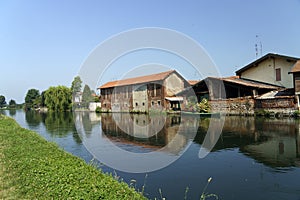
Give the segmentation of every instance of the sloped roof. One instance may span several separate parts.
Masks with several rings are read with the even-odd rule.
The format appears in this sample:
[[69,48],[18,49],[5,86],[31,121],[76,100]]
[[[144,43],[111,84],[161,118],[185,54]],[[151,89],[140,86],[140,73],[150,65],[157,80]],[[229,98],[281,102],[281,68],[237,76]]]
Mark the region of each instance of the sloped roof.
[[237,76],[231,76],[233,77],[222,78],[223,81],[229,82],[233,83],[250,87],[265,89],[276,89],[281,88],[281,87],[265,83],[255,81],[246,79],[242,79]]
[[178,73],[174,70],[170,70],[170,71],[163,72],[155,74],[148,75],[125,79],[114,81],[108,82],[99,87],[101,89],[108,88],[112,88],[118,86],[132,85],[137,84],[151,82],[163,80],[169,76],[171,74],[175,72],[176,73]]
[[291,71],[291,73],[300,72],[300,61],[299,59],[293,67]]
[[200,81],[198,80],[188,80],[188,83],[192,86],[198,83]]
[[252,62],[240,69],[236,71],[236,74],[239,75],[243,72],[247,70],[252,67],[257,66],[257,65],[265,60],[272,58],[280,58],[296,62],[296,61],[300,59],[299,58],[288,56],[277,54],[271,53],[270,53],[266,54],[267,55],[260,57],[262,58],[256,59],[256,60]]
[[256,98],[259,99],[269,99],[280,98],[293,97],[294,93],[294,89],[293,88],[290,88],[286,89],[279,90],[273,91],[271,91],[262,95]]
[[255,81],[246,79],[239,78],[238,76],[230,76],[232,77],[227,77],[223,78],[219,77],[208,77],[205,79],[199,82],[199,83],[205,81],[207,79],[217,80],[229,83],[231,83],[244,86],[246,87],[250,87],[262,89],[271,89],[275,90],[281,88],[283,88],[282,87],[265,83]]

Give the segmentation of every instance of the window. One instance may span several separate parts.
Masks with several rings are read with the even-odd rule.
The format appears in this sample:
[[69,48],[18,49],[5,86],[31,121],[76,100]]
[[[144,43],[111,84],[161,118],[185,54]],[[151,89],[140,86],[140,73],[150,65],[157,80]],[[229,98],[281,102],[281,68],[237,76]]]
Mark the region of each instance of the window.
[[154,101],[151,102],[152,106],[154,106]]
[[158,100],[157,103],[160,107],[161,104],[161,101]]
[[143,101],[142,105],[145,106],[145,103]]
[[136,101],[135,105],[138,106],[138,103]]
[[281,81],[281,70],[282,69],[278,68],[276,70],[276,81]]
[[160,96],[162,94],[161,90],[162,92],[162,86],[160,84],[156,84],[156,96]]

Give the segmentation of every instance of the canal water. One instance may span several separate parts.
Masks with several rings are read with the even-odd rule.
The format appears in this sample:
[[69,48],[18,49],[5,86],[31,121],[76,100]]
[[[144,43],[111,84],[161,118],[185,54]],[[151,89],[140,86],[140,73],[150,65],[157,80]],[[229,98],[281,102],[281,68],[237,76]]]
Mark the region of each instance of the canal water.
[[[87,162],[94,162],[98,163],[102,171],[110,173],[117,178],[126,182],[140,191],[144,190],[144,195],[151,199],[164,197],[168,200],[199,199],[210,177],[212,178],[204,192],[208,194],[215,194],[221,199],[231,200],[236,199],[275,199],[300,200],[300,121],[288,118],[280,119],[271,119],[248,117],[228,117],[222,118],[224,124],[221,135],[212,133],[207,137],[211,122],[221,119],[205,118],[199,118],[184,115],[162,116],[158,115],[151,117],[144,115],[117,114],[75,113],[46,113],[26,112],[19,111],[4,111],[6,115],[13,117],[21,126],[35,131],[49,141],[55,142],[63,149],[83,159]],[[125,172],[106,166],[101,157],[104,150],[108,156],[111,151],[112,160],[119,160],[126,164],[126,157],[121,156],[116,159],[113,154],[114,150],[110,146],[116,146],[126,152],[138,154],[147,154],[153,152],[164,161],[170,158],[174,158],[170,164],[153,171],[135,173],[131,172]],[[207,144],[214,148],[204,157],[199,158],[199,151]],[[206,199],[216,199],[212,197]]]

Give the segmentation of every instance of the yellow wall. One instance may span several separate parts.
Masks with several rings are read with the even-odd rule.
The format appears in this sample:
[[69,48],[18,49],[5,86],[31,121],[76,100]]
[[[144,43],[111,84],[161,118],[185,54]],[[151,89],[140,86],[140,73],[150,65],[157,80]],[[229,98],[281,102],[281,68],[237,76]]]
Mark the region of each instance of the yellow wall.
[[[295,63],[293,62],[287,62],[286,59],[278,58],[270,58],[258,64],[260,65],[253,67],[252,67],[245,71],[241,73],[241,78],[243,78],[258,81],[272,84],[285,87],[288,88],[292,88],[293,86],[293,79],[292,74],[288,74],[288,72],[290,72],[292,68]],[[281,69],[281,81],[276,81],[276,71],[277,67]]]

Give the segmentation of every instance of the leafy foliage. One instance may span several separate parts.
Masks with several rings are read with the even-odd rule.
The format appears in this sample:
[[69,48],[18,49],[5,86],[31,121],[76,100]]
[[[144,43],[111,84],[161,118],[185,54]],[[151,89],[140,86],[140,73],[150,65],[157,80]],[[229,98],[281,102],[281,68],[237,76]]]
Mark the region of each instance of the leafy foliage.
[[0,96],[0,108],[6,105],[6,103],[5,96],[1,95]]
[[101,107],[97,106],[95,112],[97,113],[101,113]]
[[85,85],[83,90],[82,97],[82,106],[86,108],[88,108],[89,104],[89,103],[94,101],[94,97],[92,96],[93,92],[88,85]]
[[84,88],[82,95],[82,101],[85,102],[92,102],[94,99],[93,95],[92,97],[93,92],[92,91],[88,85],[85,85]]
[[16,105],[16,101],[12,99],[9,101],[9,106],[11,107],[15,107]]
[[61,86],[53,87],[53,86],[46,90],[44,96],[45,100],[45,104],[50,111],[66,111],[71,109],[72,103],[72,94],[71,89],[65,86]]
[[[56,135],[63,136],[67,135],[70,131],[75,132],[76,132],[76,128],[74,122],[72,112],[49,112],[45,114],[45,121],[44,119],[45,126],[48,132],[52,134],[50,135]],[[59,129],[56,128],[59,127]]]
[[207,99],[205,98],[202,99],[201,102],[197,103],[196,97],[192,97],[188,99],[188,105],[189,111],[203,113],[208,113],[212,110],[211,109],[210,105]]
[[196,103],[196,108],[197,112],[204,113],[209,113],[210,111],[210,105],[207,99],[203,98],[201,102],[197,104]]
[[25,97],[25,109],[29,110],[29,109],[33,108],[37,108],[40,106],[41,100],[40,102],[41,98],[40,100],[40,94],[39,90],[35,89],[29,89]]
[[76,76],[72,82],[71,88],[72,94],[76,94],[77,92],[81,92],[82,85],[82,81],[80,77],[78,76]]

